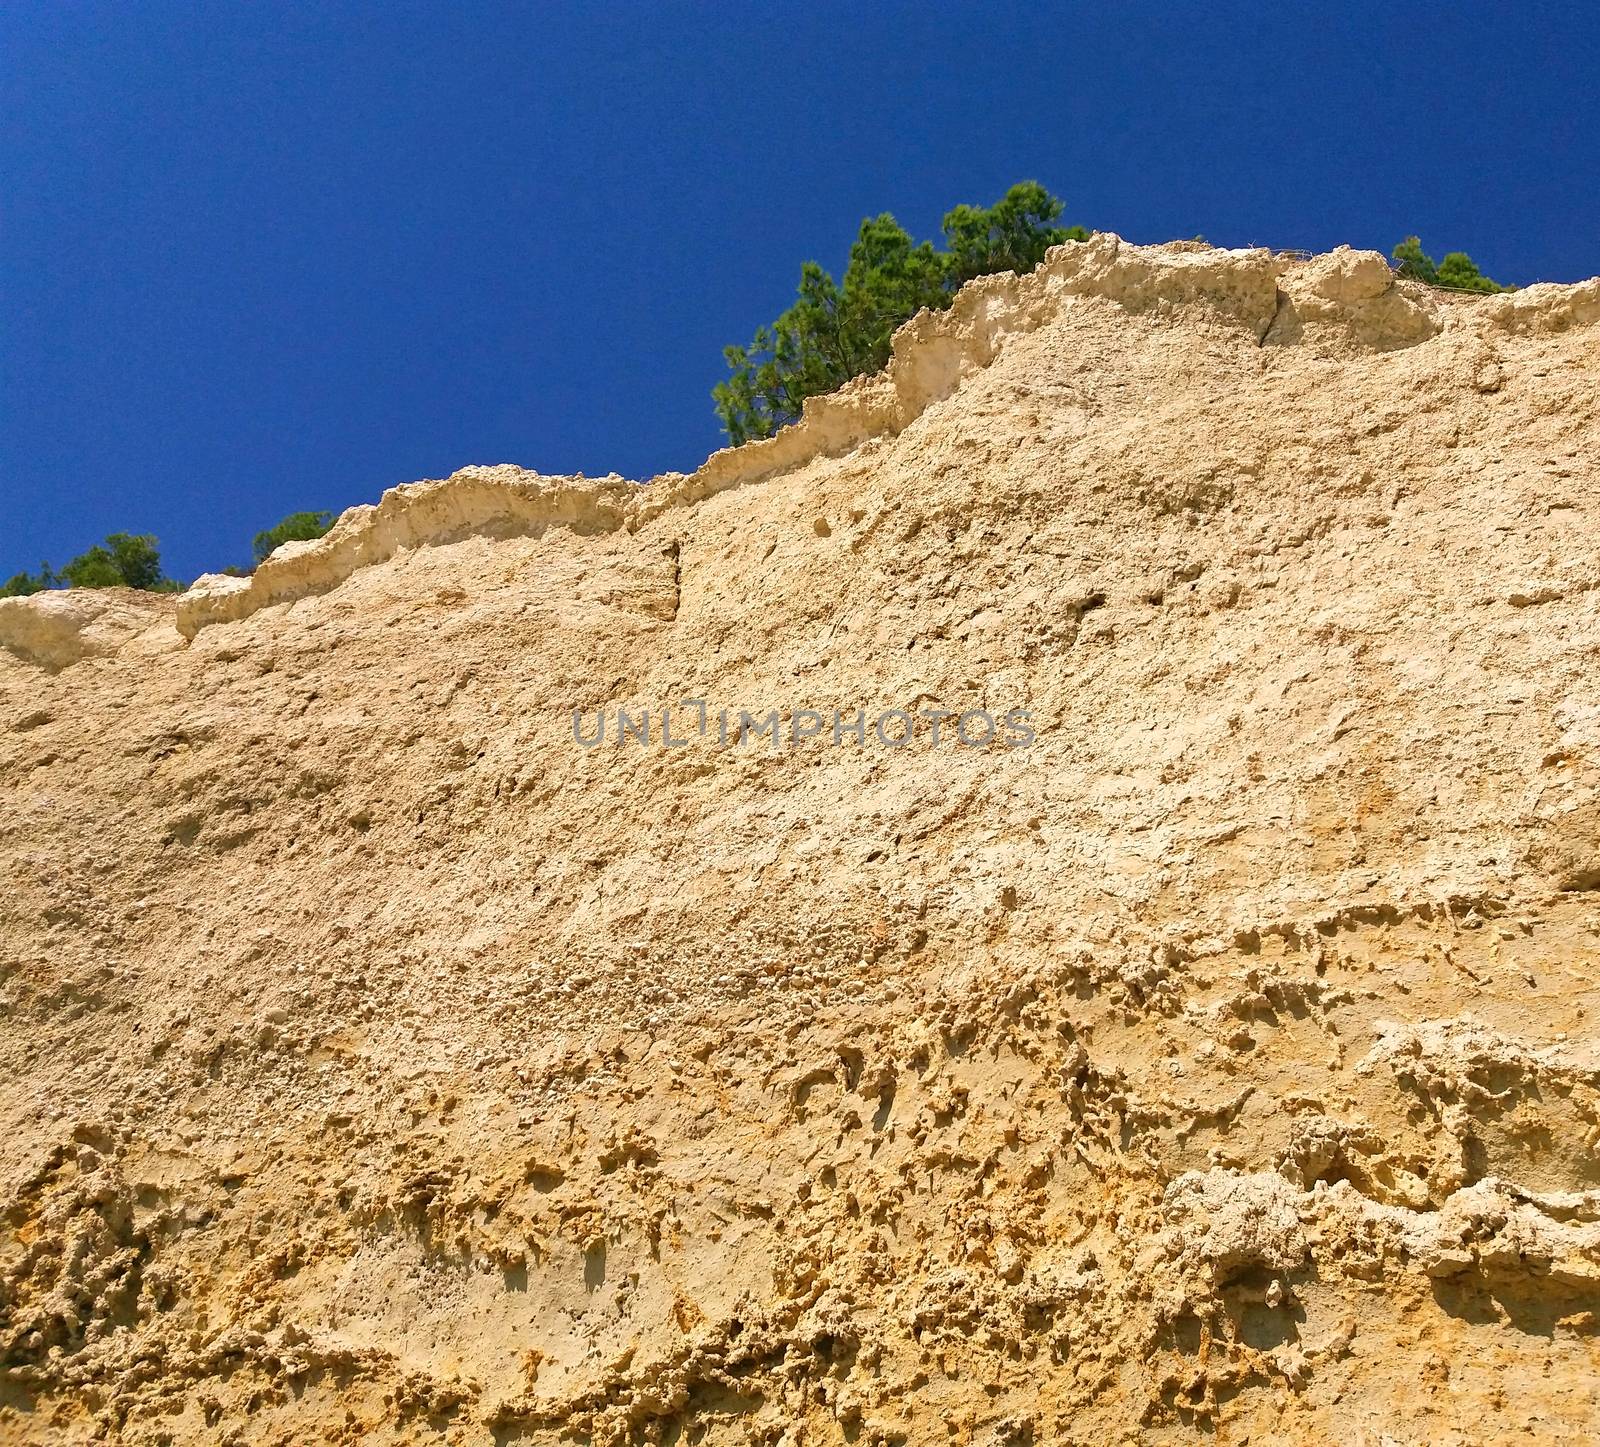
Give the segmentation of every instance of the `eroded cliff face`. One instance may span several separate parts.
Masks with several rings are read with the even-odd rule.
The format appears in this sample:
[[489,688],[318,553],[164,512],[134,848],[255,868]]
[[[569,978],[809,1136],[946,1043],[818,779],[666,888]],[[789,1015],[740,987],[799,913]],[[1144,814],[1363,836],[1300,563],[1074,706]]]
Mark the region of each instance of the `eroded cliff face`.
[[[0,1068],[0,1441],[51,1443],[776,1443],[1222,1441],[1590,1442],[1600,1413],[1600,764],[1600,283],[1460,300],[1393,283],[1380,257],[1343,250],[1311,261],[1101,240],[1060,250],[1030,278],[988,278],[901,331],[890,371],[812,405],[799,428],[643,486],[483,468],[397,490],[243,581],[211,580],[150,616],[32,600],[0,612]],[[817,738],[717,745],[719,711],[1029,710],[1032,747]],[[657,716],[649,745],[613,742],[616,710]],[[609,718],[603,746],[574,742],[572,711]],[[660,746],[663,706],[687,745]],[[706,701],[703,737],[677,701]]]

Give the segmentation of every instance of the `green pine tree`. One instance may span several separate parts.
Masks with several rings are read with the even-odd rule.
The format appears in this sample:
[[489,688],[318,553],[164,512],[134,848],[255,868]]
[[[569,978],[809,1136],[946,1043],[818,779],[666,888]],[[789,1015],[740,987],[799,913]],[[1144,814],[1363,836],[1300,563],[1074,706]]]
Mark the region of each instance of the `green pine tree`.
[[277,547],[286,542],[313,540],[321,537],[329,531],[335,519],[333,513],[326,511],[302,511],[288,515],[272,528],[257,533],[253,540],[253,552],[256,563],[264,562]]
[[1049,247],[1063,241],[1088,239],[1084,229],[1055,226],[1063,204],[1034,181],[1014,185],[993,208],[958,206],[943,219],[948,251],[937,251],[931,242],[916,244],[889,212],[863,220],[839,283],[815,261],[804,262],[795,302],[770,325],[759,328],[749,346],[729,346],[723,353],[731,374],[713,389],[714,405],[732,443],[767,437],[800,417],[805,398],[835,390],[853,378],[882,369],[889,359],[894,330],[922,309],[946,309],[961,285],[972,277],[999,270],[1028,271],[1038,264]]
[[57,570],[45,562],[37,575],[18,573],[0,588],[0,596],[27,596],[45,589],[63,587],[92,588],[124,587],[157,592],[181,591],[182,584],[163,576],[157,539],[150,535],[132,535],[120,532],[109,535],[102,543],[93,545]]
[[1515,290],[1513,286],[1504,286],[1483,275],[1477,266],[1465,252],[1450,252],[1437,264],[1423,251],[1418,236],[1409,236],[1395,248],[1392,254],[1401,276],[1452,289],[1485,293],[1495,293]]

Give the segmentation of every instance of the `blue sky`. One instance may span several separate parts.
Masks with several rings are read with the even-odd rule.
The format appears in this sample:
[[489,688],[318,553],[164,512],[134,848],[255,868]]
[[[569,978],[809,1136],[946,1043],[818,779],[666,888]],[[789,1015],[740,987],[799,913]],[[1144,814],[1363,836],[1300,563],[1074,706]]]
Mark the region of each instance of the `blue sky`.
[[169,571],[182,578],[248,558],[251,534],[293,509],[374,501],[385,486],[481,461],[639,477],[694,466],[721,441],[707,392],[724,372],[720,351],[786,306],[804,258],[838,267],[862,215],[888,209],[920,237],[957,201],[992,202],[1015,179],[1036,178],[1067,199],[1069,220],[1148,242],[1201,233],[1216,244],[1389,247],[1413,230],[1435,254],[1461,247],[1503,281],[1575,280],[1600,272],[1600,10],[1586,5],[915,4],[701,5],[147,3],[10,0],[0,22],[0,572],[67,558],[114,529],[157,533]]

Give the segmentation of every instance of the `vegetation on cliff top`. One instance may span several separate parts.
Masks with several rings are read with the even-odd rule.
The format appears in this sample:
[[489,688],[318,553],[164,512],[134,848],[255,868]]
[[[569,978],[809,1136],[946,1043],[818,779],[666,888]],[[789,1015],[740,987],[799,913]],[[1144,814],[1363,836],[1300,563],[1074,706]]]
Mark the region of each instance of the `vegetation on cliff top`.
[[1495,293],[1515,290],[1512,286],[1502,285],[1484,275],[1466,252],[1448,252],[1437,265],[1422,249],[1419,237],[1414,235],[1407,238],[1391,252],[1400,275],[1450,289],[1486,293]]
[[1032,270],[1052,245],[1090,235],[1084,228],[1057,226],[1064,204],[1035,181],[1017,183],[992,207],[957,206],[943,218],[944,251],[929,242],[915,243],[889,212],[863,220],[839,283],[815,261],[803,263],[796,302],[769,325],[759,328],[749,346],[730,346],[723,352],[732,375],[713,389],[716,412],[733,444],[772,435],[779,427],[798,419],[805,397],[833,391],[853,378],[882,368],[887,363],[893,330],[925,307],[944,310],[965,281],[991,272]]
[[[1068,240],[1086,240],[1090,233],[1081,226],[1061,227],[1062,201],[1033,180],[1015,184],[994,207],[957,206],[943,218],[944,251],[925,241],[917,245],[889,212],[863,220],[839,283],[815,260],[803,263],[796,301],[773,322],[758,329],[751,343],[723,351],[731,375],[712,389],[717,416],[733,445],[768,436],[800,417],[805,398],[833,391],[855,378],[885,367],[894,330],[922,309],[944,310],[967,280],[999,271],[1031,272],[1050,247]],[[1393,256],[1400,274],[1432,285],[1486,293],[1511,290],[1483,275],[1465,252],[1452,252],[1435,264],[1413,235],[1396,247]]]
[[[48,589],[124,587],[153,592],[182,592],[184,584],[163,575],[157,538],[149,534],[132,535],[118,531],[57,569],[44,562],[37,573],[19,572],[0,585],[0,597],[28,596]],[[272,528],[256,534],[253,541],[254,561],[259,565],[283,542],[316,539],[331,529],[336,514],[326,511],[302,511],[287,516]],[[230,568],[223,570],[240,576],[248,569]]]
[[253,540],[253,555],[257,564],[265,561],[279,545],[291,541],[307,541],[319,538],[329,532],[336,515],[328,511],[302,511],[288,515],[272,528],[257,533]]
[[69,561],[58,570],[44,562],[36,575],[21,571],[0,586],[0,597],[29,595],[49,588],[68,587],[92,588],[125,587],[158,592],[182,591],[182,584],[162,574],[157,538],[150,535],[132,535],[118,531]]
[[[887,364],[893,332],[922,309],[945,310],[966,281],[999,271],[1030,272],[1053,245],[1090,237],[1085,227],[1058,225],[1064,203],[1035,181],[1017,183],[992,207],[958,205],[942,218],[943,251],[927,240],[917,245],[889,212],[863,219],[839,283],[814,260],[803,263],[796,301],[771,324],[758,328],[750,345],[724,349],[731,376],[712,389],[717,415],[733,445],[768,436],[799,419],[805,398],[836,390],[854,378],[880,370]],[[57,569],[44,562],[37,573],[19,572],[0,585],[0,597],[25,596],[54,587],[126,587],[150,591],[181,591],[183,584],[163,576],[156,537],[117,532]],[[1398,274],[1436,286],[1485,294],[1515,290],[1484,275],[1466,252],[1449,252],[1437,263],[1422,249],[1419,237],[1410,235],[1391,252]],[[320,539],[336,521],[332,511],[296,511],[252,539],[255,566],[284,542]],[[224,572],[245,576],[251,569],[230,567]]]

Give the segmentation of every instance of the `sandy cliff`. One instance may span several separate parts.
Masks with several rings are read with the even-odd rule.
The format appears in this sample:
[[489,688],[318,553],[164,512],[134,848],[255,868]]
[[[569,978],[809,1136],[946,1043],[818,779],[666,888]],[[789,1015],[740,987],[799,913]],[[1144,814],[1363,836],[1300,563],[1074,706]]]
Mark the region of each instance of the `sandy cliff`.
[[[396,490],[242,580],[208,578],[178,601],[77,595],[0,604],[0,1137],[0,1443],[732,1443],[1591,1442],[1600,1412],[1600,282],[1465,299],[1394,282],[1380,257],[1344,250],[1310,261],[1103,239],[1059,249],[1029,278],[988,277],[900,331],[889,371],[810,405],[799,427],[642,486],[482,468]],[[929,711],[1029,715],[1030,747],[931,736]],[[617,710],[651,715],[650,743],[614,741]],[[776,710],[779,736],[738,739],[738,716]],[[918,716],[900,747],[871,727],[889,709]]]

